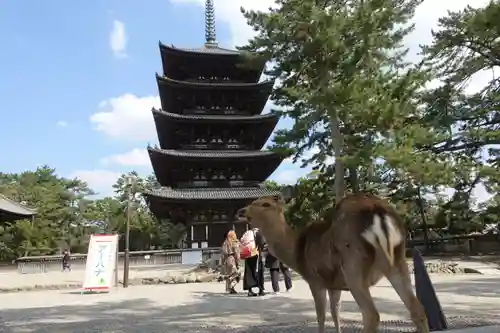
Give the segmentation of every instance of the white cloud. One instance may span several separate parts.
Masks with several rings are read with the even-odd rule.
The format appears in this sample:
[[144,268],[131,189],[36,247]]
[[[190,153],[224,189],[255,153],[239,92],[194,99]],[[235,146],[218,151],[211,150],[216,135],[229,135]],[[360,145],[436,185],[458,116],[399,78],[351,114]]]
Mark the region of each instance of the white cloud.
[[135,148],[130,151],[122,154],[118,154],[112,155],[103,159],[102,158],[102,163],[106,165],[112,164],[116,164],[124,166],[150,166],[151,163],[146,148]]
[[294,167],[287,169],[283,170],[279,170],[282,168],[277,169],[270,178],[270,180],[275,180],[278,184],[282,184],[291,185],[296,183],[297,179],[307,173],[302,169],[297,166],[298,167]]
[[96,130],[101,132],[113,138],[134,141],[147,141],[156,139],[156,130],[154,124],[153,117],[150,111],[152,107],[160,107],[160,101],[158,96],[151,96],[139,97],[130,93],[128,93],[118,97],[114,97],[104,101],[99,104],[99,111],[90,116],[90,120],[94,125]]
[[93,169],[95,170],[77,170],[71,173],[69,177],[72,178],[78,178],[86,182],[90,188],[96,192],[100,196],[105,196],[114,195],[112,185],[114,185],[121,174],[120,173],[107,170]]
[[[429,0],[425,0],[421,6],[417,9],[414,19],[416,26],[416,30],[410,38],[409,44],[416,47],[420,44],[426,43],[431,40],[431,30],[436,28],[437,19],[442,16],[446,15],[448,10],[456,10],[461,9],[468,5],[475,7],[479,7],[487,4],[490,0],[443,0],[439,1]],[[266,11],[270,7],[275,6],[274,0],[254,0],[251,2],[247,0],[218,0],[216,3],[216,20],[228,24],[231,34],[231,42],[232,46],[245,44],[247,40],[254,35],[253,30],[247,25],[245,20],[240,12],[240,7],[247,9]],[[205,0],[169,0],[173,3],[182,4],[193,4],[203,7],[205,4]]]
[[56,125],[59,127],[67,127],[69,125],[68,122],[62,120],[58,120],[60,121],[57,121]]
[[119,58],[123,58],[127,56],[126,52],[127,38],[125,27],[124,23],[118,20],[113,20],[113,27],[111,32],[109,38],[110,47],[115,57]]

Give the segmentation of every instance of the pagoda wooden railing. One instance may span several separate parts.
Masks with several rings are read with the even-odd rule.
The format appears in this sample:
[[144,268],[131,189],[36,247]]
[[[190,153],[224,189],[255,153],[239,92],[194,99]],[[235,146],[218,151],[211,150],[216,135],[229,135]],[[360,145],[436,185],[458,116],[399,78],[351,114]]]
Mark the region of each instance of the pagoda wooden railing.
[[[178,265],[182,264],[182,252],[196,251],[201,249],[174,249],[172,250],[130,251],[130,267],[137,267],[158,266],[165,265]],[[52,271],[60,271],[62,266],[62,255],[50,255],[48,256],[31,256],[21,257],[15,260],[17,267],[17,271],[22,274],[29,274],[44,273]],[[71,262],[72,269],[83,269],[85,266],[87,254],[71,254]],[[220,252],[220,248],[206,248],[202,249],[202,260],[205,261],[215,256],[219,256]],[[118,260],[119,267],[123,267],[124,253],[120,251]]]

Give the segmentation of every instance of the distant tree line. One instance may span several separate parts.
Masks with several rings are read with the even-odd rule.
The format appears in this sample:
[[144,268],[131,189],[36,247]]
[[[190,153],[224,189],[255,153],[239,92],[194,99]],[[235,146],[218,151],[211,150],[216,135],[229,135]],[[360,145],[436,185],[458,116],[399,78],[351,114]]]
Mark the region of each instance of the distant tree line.
[[[179,247],[185,232],[183,225],[175,225],[167,221],[158,222],[149,212],[141,193],[148,188],[157,186],[155,176],[141,177],[135,172],[122,175],[113,186],[116,195],[94,199],[95,192],[81,179],[70,179],[58,176],[53,168],[42,166],[33,171],[18,173],[0,173],[0,192],[9,198],[37,209],[37,214],[33,220],[22,220],[0,226],[0,260],[4,261],[27,255],[43,255],[60,253],[62,249],[69,248],[73,252],[86,253],[90,234],[95,233],[124,233],[127,216],[127,202],[129,190],[126,183],[126,176],[132,176],[135,180],[130,190],[132,203],[130,249],[135,250],[162,249]],[[123,249],[123,237],[121,237],[119,246]]]

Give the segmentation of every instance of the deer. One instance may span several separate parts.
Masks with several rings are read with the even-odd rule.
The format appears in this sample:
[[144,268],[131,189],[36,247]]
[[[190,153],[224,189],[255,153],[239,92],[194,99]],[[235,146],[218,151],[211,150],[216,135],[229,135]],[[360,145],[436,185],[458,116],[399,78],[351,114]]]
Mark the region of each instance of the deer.
[[314,301],[318,326],[317,333],[324,333],[328,293],[330,312],[337,332],[341,333],[340,319],[341,291],[350,291],[362,313],[363,333],[376,333],[380,320],[380,316],[369,290],[385,276],[397,293],[411,315],[411,319],[419,333],[430,333],[424,309],[414,293],[405,256],[406,229],[403,221],[389,202],[374,195],[361,193],[344,196],[332,209],[327,218],[310,223],[300,231],[293,230],[287,223],[284,216],[285,202],[281,196],[266,196],[257,199],[245,207],[238,210],[236,218],[258,228],[267,241],[269,251],[285,264],[301,275],[308,284]]

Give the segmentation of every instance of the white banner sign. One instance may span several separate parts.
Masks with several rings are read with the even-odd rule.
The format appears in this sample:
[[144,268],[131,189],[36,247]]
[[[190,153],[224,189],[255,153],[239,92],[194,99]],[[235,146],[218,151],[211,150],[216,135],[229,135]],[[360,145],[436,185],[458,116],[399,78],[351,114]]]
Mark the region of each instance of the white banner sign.
[[92,291],[108,291],[115,283],[117,271],[117,261],[118,239],[118,235],[91,235],[88,251],[85,270],[85,276],[82,289]]

